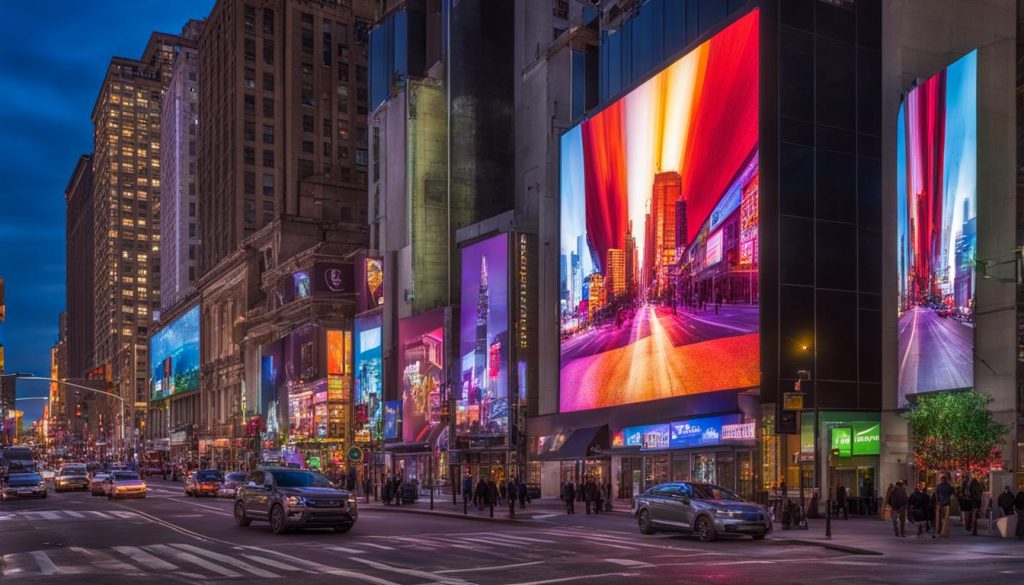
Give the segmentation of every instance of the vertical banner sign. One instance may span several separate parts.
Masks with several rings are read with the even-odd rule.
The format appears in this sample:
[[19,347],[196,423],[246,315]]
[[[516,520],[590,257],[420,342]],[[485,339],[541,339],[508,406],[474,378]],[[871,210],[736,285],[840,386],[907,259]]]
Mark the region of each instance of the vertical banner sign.
[[833,427],[831,430],[831,449],[838,451],[838,457],[850,457],[852,454],[852,427]]

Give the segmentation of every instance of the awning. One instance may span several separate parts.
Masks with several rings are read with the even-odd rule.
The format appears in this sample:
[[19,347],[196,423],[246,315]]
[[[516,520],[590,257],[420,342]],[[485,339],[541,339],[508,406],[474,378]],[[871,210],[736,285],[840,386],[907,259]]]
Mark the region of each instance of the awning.
[[426,441],[420,442],[404,442],[386,443],[384,447],[386,451],[398,453],[430,453],[435,445],[445,451],[447,447],[447,437],[448,425],[438,424],[432,427],[427,434]]
[[539,458],[543,460],[580,460],[599,454],[608,448],[609,442],[609,434],[607,425],[575,429],[558,450],[542,454]]

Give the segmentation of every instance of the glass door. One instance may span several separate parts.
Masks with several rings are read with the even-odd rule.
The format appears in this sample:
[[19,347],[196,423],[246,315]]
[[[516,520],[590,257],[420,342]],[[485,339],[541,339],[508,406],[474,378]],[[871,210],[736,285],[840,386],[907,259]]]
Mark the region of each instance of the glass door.
[[716,455],[713,453],[704,453],[693,455],[693,466],[692,473],[693,481],[699,483],[710,483],[717,484],[716,469]]

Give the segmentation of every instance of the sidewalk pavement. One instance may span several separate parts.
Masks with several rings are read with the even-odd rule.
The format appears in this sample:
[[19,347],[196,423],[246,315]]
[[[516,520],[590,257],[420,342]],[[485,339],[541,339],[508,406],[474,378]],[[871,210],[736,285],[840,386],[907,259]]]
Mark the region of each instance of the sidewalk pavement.
[[[493,509],[493,519],[489,506],[482,509],[475,508],[471,500],[465,508],[461,498],[453,505],[450,495],[435,495],[433,511],[431,510],[429,496],[421,496],[414,503],[398,505],[386,505],[371,498],[368,504],[364,496],[359,498],[360,509],[378,511],[428,514],[474,520],[511,522],[520,522],[550,518],[565,514],[565,504],[560,500],[552,498],[534,499],[528,503],[526,509],[520,509],[516,502],[514,517],[510,517],[507,501]],[[625,518],[632,513],[627,503],[615,503],[612,512],[601,512],[605,514]],[[575,508],[577,515],[585,515],[585,502],[577,502]]]

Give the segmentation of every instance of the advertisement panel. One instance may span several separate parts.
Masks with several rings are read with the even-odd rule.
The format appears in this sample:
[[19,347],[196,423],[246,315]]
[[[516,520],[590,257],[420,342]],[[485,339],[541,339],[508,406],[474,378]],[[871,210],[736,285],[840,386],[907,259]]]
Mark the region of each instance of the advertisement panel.
[[758,11],[754,9],[623,97],[564,134],[561,139],[560,314],[561,344],[560,411],[576,411],[720,390],[753,387],[760,382],[757,240],[758,114]]
[[388,401],[384,403],[383,422],[383,438],[386,440],[392,440],[401,439],[402,421],[402,401]]
[[354,405],[366,405],[366,426],[373,438],[379,438],[383,396],[382,337],[383,326],[382,321],[382,313],[378,312],[373,314],[355,318],[354,350],[355,360],[354,391]]
[[460,373],[460,385],[456,399],[456,433],[465,436],[504,436],[508,433],[509,419],[509,355],[510,351],[509,310],[509,260],[508,234],[501,234],[465,247],[461,251],[462,263],[460,325],[459,339]]
[[675,448],[686,448],[720,444],[722,440],[722,426],[728,424],[737,424],[740,420],[740,414],[723,416],[699,418],[670,423],[671,431],[670,447]]
[[409,443],[426,441],[432,429],[440,423],[441,399],[445,381],[444,344],[444,309],[436,309],[399,321],[399,345],[398,366],[402,403],[402,440]]
[[977,51],[973,51],[910,91],[900,107],[897,123],[897,220],[899,404],[906,405],[908,397],[917,393],[973,387],[974,356],[975,270],[977,238]]
[[854,422],[852,425],[853,434],[852,455],[880,455],[880,422]]
[[264,441],[276,441],[280,431],[280,422],[279,399],[287,396],[284,359],[285,351],[285,339],[281,338],[264,346],[261,353],[260,413],[263,419],[264,428],[263,437]]
[[838,452],[838,457],[850,457],[852,454],[852,428],[847,426],[842,427],[833,427],[830,429],[831,437],[831,448],[834,452]]
[[199,348],[200,326],[200,307],[196,305],[153,335],[150,339],[150,356],[151,400],[159,400],[175,394],[198,390],[200,385],[200,359]]

